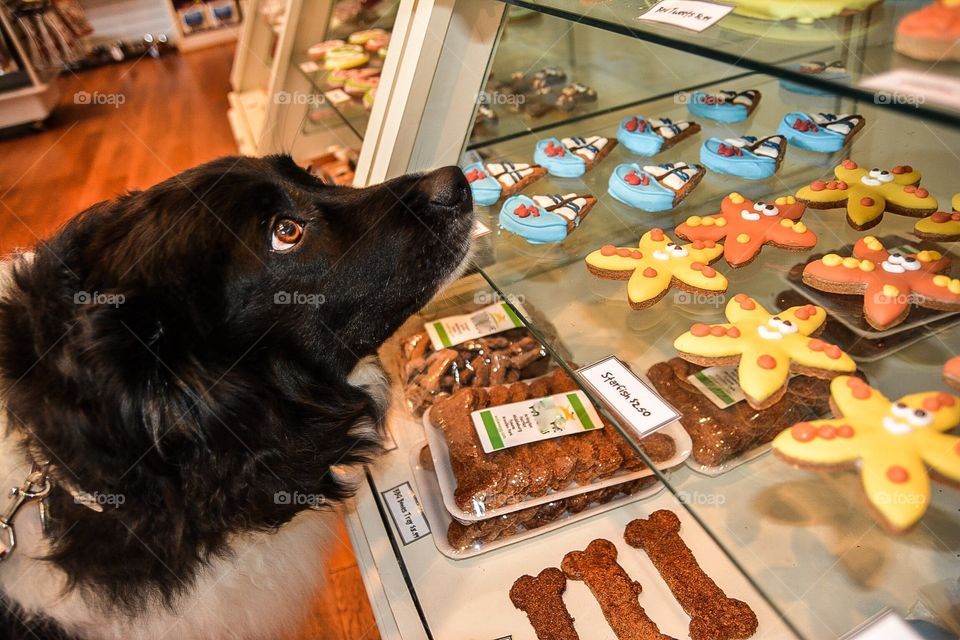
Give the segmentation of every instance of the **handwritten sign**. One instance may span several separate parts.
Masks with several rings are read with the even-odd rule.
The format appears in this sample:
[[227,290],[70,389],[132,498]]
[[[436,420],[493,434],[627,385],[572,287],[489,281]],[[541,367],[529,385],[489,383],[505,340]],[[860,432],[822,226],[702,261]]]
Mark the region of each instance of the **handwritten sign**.
[[700,0],[663,0],[648,11],[638,17],[639,20],[657,22],[699,32],[703,31],[716,23],[730,13],[734,7]]
[[405,482],[393,488],[381,493],[382,498],[387,507],[396,528],[405,546],[431,533],[429,525],[426,520],[419,502],[411,487],[409,482]]
[[642,437],[646,436],[679,419],[680,415],[677,411],[631,371],[624,363],[614,356],[609,356],[604,359],[580,369],[578,373],[582,380],[600,396],[608,407],[614,411]]

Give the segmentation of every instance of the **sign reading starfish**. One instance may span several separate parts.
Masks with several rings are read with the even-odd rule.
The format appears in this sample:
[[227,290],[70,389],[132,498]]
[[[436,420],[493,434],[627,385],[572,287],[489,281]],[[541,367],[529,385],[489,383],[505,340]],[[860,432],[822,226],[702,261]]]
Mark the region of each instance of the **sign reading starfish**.
[[723,254],[723,246],[711,241],[698,241],[685,245],[677,245],[658,228],[654,228],[641,237],[638,248],[619,248],[612,245],[606,245],[586,256],[587,267],[591,274],[601,278],[619,280],[629,279],[627,290],[631,307],[638,310],[651,306],[663,298],[671,287],[693,292],[722,293],[727,290],[728,280],[709,265]]
[[930,482],[927,465],[935,471],[935,478],[954,483],[960,482],[960,438],[944,433],[960,423],[960,398],[944,392],[914,393],[893,402],[858,378],[840,376],[831,382],[831,403],[837,418],[798,423],[773,440],[773,448],[778,456],[794,465],[806,467],[859,469],[865,492],[874,514],[887,529],[894,533],[906,532],[921,519],[930,501]]
[[936,212],[938,203],[927,190],[918,186],[921,180],[921,174],[908,165],[898,165],[889,171],[876,168],[868,170],[860,167],[853,160],[845,160],[833,170],[837,180],[829,181],[818,180],[803,188],[796,195],[797,199],[816,209],[832,209],[846,206],[848,223],[857,230],[866,230],[879,223],[885,210],[899,215],[922,217]]
[[960,311],[960,280],[938,273],[949,267],[950,261],[937,251],[928,250],[913,254],[889,253],[876,237],[866,236],[855,243],[852,257],[844,257],[831,253],[806,265],[802,276],[804,283],[819,290],[835,293],[864,296],[864,313],[866,321],[875,329],[884,330],[902,323],[906,319],[912,304],[945,311]]
[[802,222],[798,222],[807,207],[792,196],[778,198],[772,203],[748,200],[738,193],[731,193],[721,202],[721,213],[707,216],[691,216],[674,230],[677,236],[687,240],[717,241],[724,240],[724,257],[731,266],[736,268],[748,265],[759,255],[763,245],[767,244],[790,251],[806,251],[815,246],[818,237]]
[[698,323],[676,339],[674,345],[680,356],[686,360],[704,366],[738,366],[739,384],[749,404],[756,409],[765,409],[780,400],[785,393],[791,373],[830,379],[840,373],[852,373],[856,368],[854,361],[838,347],[811,336],[821,329],[827,314],[822,308],[810,304],[792,307],[775,315],[771,314],[746,294],[740,293],[728,302],[725,311],[728,323],[711,325]]

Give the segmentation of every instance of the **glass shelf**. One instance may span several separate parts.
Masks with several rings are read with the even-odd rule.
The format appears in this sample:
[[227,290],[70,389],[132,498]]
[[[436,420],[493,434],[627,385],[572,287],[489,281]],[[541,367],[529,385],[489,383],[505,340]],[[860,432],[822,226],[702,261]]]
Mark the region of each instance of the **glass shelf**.
[[[362,141],[368,125],[371,111],[363,105],[359,96],[344,102],[336,103],[327,98],[325,94],[332,91],[327,82],[327,77],[331,72],[321,69],[314,71],[305,71],[302,65],[310,60],[305,55],[295,57],[295,63],[297,67],[310,83],[316,96],[323,96],[323,104],[320,109],[329,109],[345,124],[349,127],[358,138]],[[378,68],[382,66],[382,60],[372,57],[369,66]]]
[[[819,20],[814,24],[800,24],[795,21],[768,21],[731,14],[712,27],[700,33],[660,24],[640,21],[636,18],[655,4],[655,0],[628,0],[621,2],[586,2],[579,0],[547,0],[539,2],[524,0],[501,0],[508,4],[559,17],[572,22],[597,28],[694,54],[713,60],[795,81],[835,93],[876,103],[881,107],[935,120],[956,126],[960,125],[960,112],[958,108],[930,101],[920,103],[908,97],[891,99],[861,85],[863,81],[886,72],[903,70],[920,74],[960,77],[960,63],[947,61],[933,63],[917,61],[892,51],[895,27],[903,16],[929,3],[925,0],[886,1],[856,15]],[[788,63],[818,60],[828,63],[839,60],[845,64],[850,77],[850,81],[838,82],[792,70]]]

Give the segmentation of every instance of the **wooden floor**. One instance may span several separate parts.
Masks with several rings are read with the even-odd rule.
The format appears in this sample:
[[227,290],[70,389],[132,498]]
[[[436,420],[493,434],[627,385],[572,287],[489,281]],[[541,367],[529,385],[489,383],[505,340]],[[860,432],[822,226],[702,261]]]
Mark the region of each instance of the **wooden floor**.
[[[128,190],[147,187],[193,165],[237,151],[226,119],[228,82],[233,49],[229,46],[111,66],[62,77],[60,102],[44,132],[15,136],[0,133],[0,252],[5,253],[16,247],[27,247],[50,234],[68,218],[92,204]],[[305,628],[287,640],[375,640],[379,637],[343,523],[327,562],[327,587],[317,595]],[[113,96],[93,99],[123,104],[83,104],[86,95]]]

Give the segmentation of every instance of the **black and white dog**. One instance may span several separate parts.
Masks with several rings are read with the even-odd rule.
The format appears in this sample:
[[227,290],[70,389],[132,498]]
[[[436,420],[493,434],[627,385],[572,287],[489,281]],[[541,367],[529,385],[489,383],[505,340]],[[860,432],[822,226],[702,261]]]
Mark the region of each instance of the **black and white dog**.
[[343,470],[378,453],[388,385],[375,357],[379,345],[459,271],[468,254],[473,216],[469,185],[455,166],[362,189],[326,187],[283,155],[261,159],[225,158],[194,168],[155,186],[87,209],[34,251],[5,264],[0,279],[0,374],[4,427],[0,451],[0,510],[10,487],[22,485],[35,463],[47,470],[52,489],[45,501],[45,528],[41,526],[39,502],[26,503],[14,519],[17,547],[0,565],[0,598],[5,614],[0,638],[275,638],[300,621],[321,578],[328,516],[313,506],[335,504],[352,493]]

